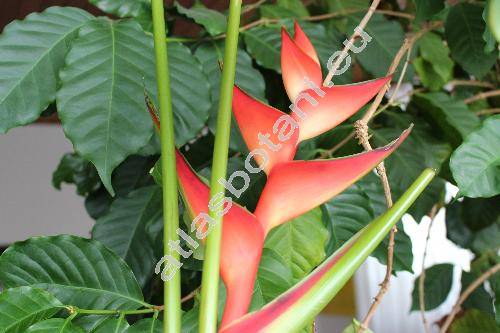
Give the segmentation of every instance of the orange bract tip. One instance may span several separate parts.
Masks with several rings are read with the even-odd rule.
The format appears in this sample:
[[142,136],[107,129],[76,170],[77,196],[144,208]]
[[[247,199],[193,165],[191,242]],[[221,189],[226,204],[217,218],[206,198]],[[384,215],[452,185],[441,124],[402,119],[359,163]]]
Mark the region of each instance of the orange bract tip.
[[312,59],[319,65],[320,65],[320,63],[319,58],[315,49],[311,42],[300,26],[296,20],[294,23],[294,29],[295,33],[294,36],[294,40],[297,46]]

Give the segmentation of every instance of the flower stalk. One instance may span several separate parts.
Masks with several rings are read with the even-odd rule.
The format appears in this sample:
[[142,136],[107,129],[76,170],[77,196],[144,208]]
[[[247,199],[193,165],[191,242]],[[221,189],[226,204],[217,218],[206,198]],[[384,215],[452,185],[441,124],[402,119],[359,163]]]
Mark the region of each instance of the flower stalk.
[[[153,29],[156,62],[156,71],[160,117],[162,125],[160,129],[161,151],[161,162],[163,178],[163,207],[164,229],[163,241],[164,247],[164,255],[172,255],[175,259],[179,260],[179,254],[175,252],[169,253],[167,245],[169,241],[178,241],[178,236],[176,231],[179,227],[178,198],[176,172],[173,115],[171,97],[167,51],[167,42],[165,25],[164,8],[163,0],[152,0],[152,7]],[[165,281],[164,288],[164,302],[165,306],[164,315],[164,332],[172,333],[180,332],[181,326],[181,306],[180,299],[181,295],[180,284],[180,273],[176,273],[171,280]]]
[[[212,168],[210,197],[225,192],[224,186],[217,181],[226,176],[230,133],[232,100],[236,66],[241,7],[241,0],[230,0],[229,14],[225,47],[224,61],[221,80],[219,109],[217,120],[215,144]],[[220,258],[222,231],[222,207],[220,206],[210,212],[210,217],[216,222],[206,239],[205,259],[203,265],[203,271],[201,293],[201,304],[199,322],[200,332],[207,333],[217,332],[217,314]]]

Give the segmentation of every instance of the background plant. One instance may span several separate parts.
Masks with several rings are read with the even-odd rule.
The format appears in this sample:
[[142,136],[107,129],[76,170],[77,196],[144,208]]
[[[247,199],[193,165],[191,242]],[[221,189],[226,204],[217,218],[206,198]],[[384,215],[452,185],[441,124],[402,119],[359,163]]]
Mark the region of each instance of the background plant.
[[[156,90],[150,1],[96,0],[90,1],[114,18],[97,18],[79,9],[55,7],[10,24],[0,36],[0,131],[27,124],[55,109],[75,152],[64,156],[52,180],[57,188],[64,182],[75,184],[78,193],[84,197],[87,210],[96,221],[90,241],[68,236],[35,239],[15,245],[19,250],[2,255],[0,279],[8,288],[7,263],[21,264],[23,250],[32,255],[43,249],[56,262],[64,263],[63,254],[78,256],[67,249],[77,246],[86,256],[101,255],[109,266],[125,272],[121,277],[104,275],[123,284],[101,285],[114,309],[162,303],[159,279],[151,272],[161,253],[161,191],[148,173],[159,155],[159,144],[144,104],[144,88],[156,102]],[[393,196],[398,198],[425,166],[439,169],[439,175],[409,213],[418,221],[440,208],[446,210],[447,237],[455,243],[474,252],[471,272],[462,273],[462,291],[482,274],[498,265],[500,215],[499,194],[500,118],[498,114],[498,22],[493,13],[499,1],[451,2],[407,0],[403,9],[395,0],[379,4],[365,29],[374,38],[365,50],[354,57],[354,67],[334,82],[347,83],[385,75],[409,33],[424,31],[403,56],[395,74],[395,82],[407,66],[397,96],[385,101],[370,124],[371,143],[381,147],[414,122],[413,135],[385,163]],[[279,77],[280,26],[293,30],[293,20],[297,18],[319,52],[322,64],[348,38],[371,4],[366,1],[325,0],[309,2],[278,0],[244,6],[235,82],[252,95],[285,110],[288,102]],[[177,4],[167,7],[168,31],[174,31],[178,21],[191,21],[201,28],[196,36],[179,36],[169,32],[169,59],[175,127],[175,140],[196,170],[208,176],[215,125],[226,14],[208,9],[200,4],[190,9]],[[349,238],[386,209],[383,189],[378,178],[372,173],[330,202],[273,231],[267,239],[252,308],[259,308],[296,283]],[[487,331],[499,324],[498,274],[490,276],[486,285],[480,284],[461,305],[464,314],[453,323],[460,332]],[[342,156],[362,151],[353,134],[356,118],[299,147],[299,158]],[[445,300],[451,287],[451,264],[431,266],[421,284],[414,289],[413,310],[433,310]],[[69,280],[64,288],[51,287],[59,301],[36,289],[30,290],[47,314],[58,311],[71,290],[91,290],[77,307],[92,308],[92,293],[103,293],[90,275]],[[184,303],[183,330],[193,331],[197,321],[198,297],[191,297],[200,285],[202,250],[183,265],[182,294],[190,297]],[[392,271],[412,271],[411,241],[402,228],[396,233]],[[241,168],[247,150],[233,121],[228,172]],[[264,181],[262,176],[252,179],[252,187],[237,202],[253,210]],[[27,272],[16,280],[16,285],[50,283],[36,280],[35,276],[48,274],[49,280],[57,280],[54,272]],[[457,185],[464,199],[444,203],[445,182]],[[126,325],[123,316],[78,323],[87,329],[113,321]],[[388,240],[372,254],[386,264]],[[44,325],[63,325],[56,319]]]

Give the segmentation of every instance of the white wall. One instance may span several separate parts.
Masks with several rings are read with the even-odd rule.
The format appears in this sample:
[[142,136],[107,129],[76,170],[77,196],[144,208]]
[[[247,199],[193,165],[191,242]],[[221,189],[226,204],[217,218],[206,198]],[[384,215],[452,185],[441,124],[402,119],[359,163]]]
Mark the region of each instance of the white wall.
[[62,191],[58,191],[52,187],[51,182],[52,174],[63,154],[72,151],[71,143],[66,139],[60,126],[54,125],[36,124],[25,127],[13,129],[6,134],[0,135],[0,245],[2,246],[37,235],[53,235],[66,233],[87,236],[93,222],[85,211],[82,198],[76,195],[74,186],[63,186]]

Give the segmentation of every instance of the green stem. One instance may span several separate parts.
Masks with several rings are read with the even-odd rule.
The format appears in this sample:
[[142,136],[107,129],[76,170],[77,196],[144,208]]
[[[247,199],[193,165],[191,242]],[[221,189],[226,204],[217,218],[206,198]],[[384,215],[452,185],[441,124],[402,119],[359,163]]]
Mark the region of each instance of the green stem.
[[[161,159],[163,186],[163,201],[164,235],[163,239],[164,249],[164,255],[170,255],[179,261],[179,254],[176,252],[169,253],[167,244],[171,241],[175,242],[179,239],[176,232],[179,227],[178,208],[178,198],[176,172],[173,116],[171,98],[167,52],[167,44],[163,0],[152,0],[153,31],[156,60],[156,70],[161,127],[160,129],[161,151]],[[178,271],[172,279],[165,281],[164,288],[164,302],[165,306],[164,321],[164,332],[172,333],[180,332],[181,323],[180,284],[180,274]]]
[[115,314],[124,315],[146,314],[149,313],[158,313],[159,310],[156,308],[152,308],[133,310],[108,310],[86,309],[82,309],[72,306],[67,306],[66,309],[73,315],[77,314],[100,315],[117,315]]
[[[224,193],[225,189],[218,180],[226,177],[230,132],[232,99],[237,57],[237,52],[241,7],[241,0],[230,0],[229,15],[223,67],[220,91],[220,98],[217,122],[215,144],[210,185],[211,185],[211,197],[219,193]],[[220,247],[222,232],[222,221],[221,212],[223,207],[217,204],[217,209],[210,211],[210,217],[216,222],[207,237],[203,270],[201,293],[201,305],[199,321],[199,332],[208,333],[216,332],[217,326],[217,313],[219,282]]]

